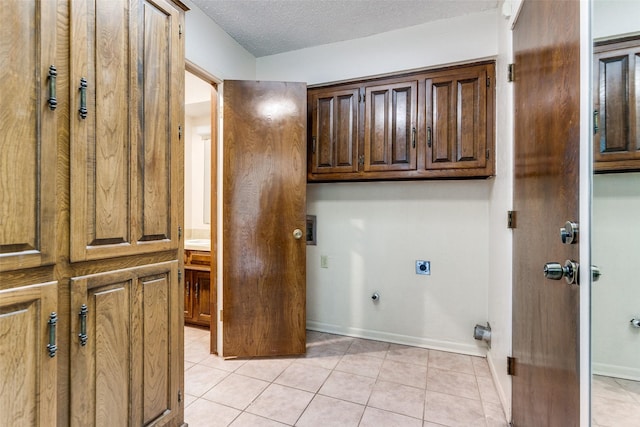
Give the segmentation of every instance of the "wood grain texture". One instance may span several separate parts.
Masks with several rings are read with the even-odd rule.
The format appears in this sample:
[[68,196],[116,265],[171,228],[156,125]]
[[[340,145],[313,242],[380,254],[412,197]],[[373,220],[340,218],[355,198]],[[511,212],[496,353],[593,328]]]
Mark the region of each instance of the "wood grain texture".
[[306,146],[306,86],[301,83],[225,81],[224,100],[223,257],[223,356],[258,356],[300,354],[305,352],[305,305],[306,301],[305,260],[306,244],[304,239],[294,240],[293,231],[297,228],[304,231],[306,222],[305,206],[306,196],[305,172]]
[[640,37],[595,43],[594,52],[594,110],[597,114],[598,129],[594,131],[594,168],[596,172],[640,171]]
[[47,101],[49,97],[48,67],[56,64],[56,2],[21,1],[5,5],[0,12],[0,18],[4,24],[0,30],[0,56],[3,66],[3,76],[0,82],[4,107],[0,113],[0,127],[4,136],[0,139],[0,252],[0,272],[49,264],[54,260],[55,185],[56,111],[50,109]]
[[[308,182],[486,178],[495,174],[495,63],[489,61],[345,82],[340,84],[308,89],[310,129],[308,139]],[[351,164],[343,169],[331,164],[342,142],[328,137],[335,134],[335,122],[349,123],[349,116],[338,105],[332,95],[342,92],[355,94],[359,90],[366,100],[359,102],[357,128],[352,133],[357,134],[358,142],[352,142],[350,148],[355,159],[362,155],[361,164]],[[427,142],[429,130],[432,137],[431,148]],[[316,153],[312,153],[314,136],[316,141]],[[415,125],[415,146],[414,150],[412,130]],[[326,118],[330,113],[334,119],[330,120]],[[418,97],[414,102],[414,92]]]
[[56,311],[57,295],[57,284],[52,282],[32,285],[26,284],[19,288],[0,291],[0,379],[0,411],[3,423],[7,425],[21,425],[30,426],[50,424],[56,415],[56,371],[58,359],[49,357],[47,346],[49,342],[49,327],[48,322],[50,313]]
[[545,279],[542,273],[545,263],[579,259],[579,245],[562,245],[558,230],[568,220],[578,221],[579,215],[579,173],[580,133],[579,0],[558,2],[552,1],[525,1],[514,29],[514,49],[516,70],[515,91],[515,159],[514,208],[517,213],[517,227],[513,232],[513,354],[516,359],[516,371],[512,384],[513,424],[519,426],[579,426],[579,334],[579,286],[568,286],[564,280],[556,281]]

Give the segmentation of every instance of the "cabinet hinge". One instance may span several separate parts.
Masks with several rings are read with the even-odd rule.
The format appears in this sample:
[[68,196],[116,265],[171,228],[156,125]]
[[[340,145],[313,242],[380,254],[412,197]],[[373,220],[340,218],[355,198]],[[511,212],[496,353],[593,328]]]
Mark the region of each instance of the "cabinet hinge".
[[511,229],[515,229],[516,227],[516,212],[514,211],[508,211],[508,221],[507,228]]
[[508,355],[507,360],[507,374],[510,376],[515,376],[516,363],[516,359],[513,357],[509,357]]
[[487,77],[486,80],[486,86],[489,87],[491,86],[491,81],[490,77]]
[[182,138],[182,125],[179,125],[178,128],[178,136],[181,141]]
[[490,159],[490,149],[487,149],[486,152],[486,158],[487,160]]
[[315,154],[316,152],[316,136],[313,136],[312,139],[312,153]]
[[358,164],[361,166],[365,165],[364,164],[364,155],[360,155],[358,159]]
[[514,75],[515,71],[515,65],[516,64],[512,63],[508,65],[508,74],[507,78],[508,82],[513,82],[515,77]]
[[178,228],[178,239],[181,239],[182,235],[182,228],[180,225]]
[[178,403],[181,403],[182,401],[182,391],[180,390],[178,390]]
[[178,270],[178,282],[181,283],[182,279],[182,270]]
[[363,94],[359,96],[359,102],[365,102],[365,94]]

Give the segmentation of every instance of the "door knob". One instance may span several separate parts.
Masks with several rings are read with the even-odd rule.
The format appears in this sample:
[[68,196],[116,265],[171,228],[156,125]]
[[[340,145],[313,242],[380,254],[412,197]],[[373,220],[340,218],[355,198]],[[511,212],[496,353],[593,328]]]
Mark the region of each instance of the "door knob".
[[578,224],[571,221],[566,221],[565,226],[560,229],[560,233],[561,239],[563,244],[572,244],[577,243],[578,239],[578,235],[579,229]]
[[293,232],[293,237],[297,240],[301,239],[301,238],[303,234],[302,230],[298,229],[295,229]]
[[579,270],[579,266],[576,262],[571,260],[567,260],[564,266],[558,263],[554,262],[550,262],[545,264],[544,269],[544,276],[549,279],[554,280],[559,280],[564,277],[568,284],[578,284]]
[[591,268],[592,278],[592,282],[594,282],[598,281],[601,275],[601,273],[600,268],[594,265],[592,265]]

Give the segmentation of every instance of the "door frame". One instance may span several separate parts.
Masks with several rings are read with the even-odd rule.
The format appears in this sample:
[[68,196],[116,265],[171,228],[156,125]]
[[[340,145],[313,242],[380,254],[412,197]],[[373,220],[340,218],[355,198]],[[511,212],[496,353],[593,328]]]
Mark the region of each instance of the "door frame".
[[211,151],[210,196],[211,210],[210,225],[211,259],[210,270],[211,288],[209,305],[211,314],[210,335],[210,353],[214,354],[218,354],[218,323],[219,319],[218,312],[218,294],[221,275],[219,272],[218,265],[222,265],[218,262],[219,255],[217,249],[219,246],[218,237],[220,234],[218,228],[218,180],[218,175],[221,170],[218,164],[218,148],[221,128],[219,118],[219,98],[221,95],[221,88],[223,81],[189,60],[185,60],[185,70],[211,85],[212,86],[211,103]]

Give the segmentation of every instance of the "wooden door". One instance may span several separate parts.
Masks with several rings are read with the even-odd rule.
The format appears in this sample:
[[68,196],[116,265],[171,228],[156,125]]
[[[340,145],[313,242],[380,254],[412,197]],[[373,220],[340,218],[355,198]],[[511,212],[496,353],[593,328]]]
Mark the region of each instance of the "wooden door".
[[516,214],[516,227],[513,232],[513,354],[515,360],[515,372],[512,383],[512,400],[513,422],[516,427],[535,426],[579,426],[579,286],[567,284],[564,279],[557,281],[546,279],[543,274],[545,263],[552,262],[579,261],[578,244],[562,244],[559,230],[568,220],[579,221],[579,152],[580,134],[579,1],[525,1],[514,29],[515,81],[515,162],[514,207]]
[[[222,331],[224,356],[258,356],[300,354],[305,353],[306,245],[304,234],[306,219],[305,209],[306,195],[306,85],[302,83],[225,81],[223,111],[224,122],[223,149],[223,300]],[[294,236],[294,230],[300,230],[302,234],[297,240]]]
[[417,80],[403,82],[391,83],[365,87],[364,151],[364,171],[385,171],[416,170],[417,95]]
[[640,39],[636,38],[615,43],[610,42],[596,45],[594,49],[594,159],[596,172],[632,170],[640,170]]
[[493,114],[493,97],[491,93],[494,65],[482,65],[441,72],[427,78],[425,83],[426,99],[426,132],[427,146],[425,166],[427,170],[455,170],[492,168],[486,172],[491,175],[494,162],[489,161],[490,153],[488,141],[492,141],[492,120],[487,120],[487,114]]
[[359,105],[360,91],[358,87],[318,90],[311,93],[309,104],[311,120],[310,174],[339,173],[354,173],[358,171],[359,143],[358,133],[359,125]]
[[[0,291],[0,411],[3,426],[45,426],[54,424],[56,416],[56,403],[57,353],[49,344],[57,345],[56,337],[60,332],[60,322],[49,324],[51,318],[57,321],[57,283],[52,282],[41,284],[25,284],[16,288]],[[50,342],[51,327],[55,329],[54,340]]]

